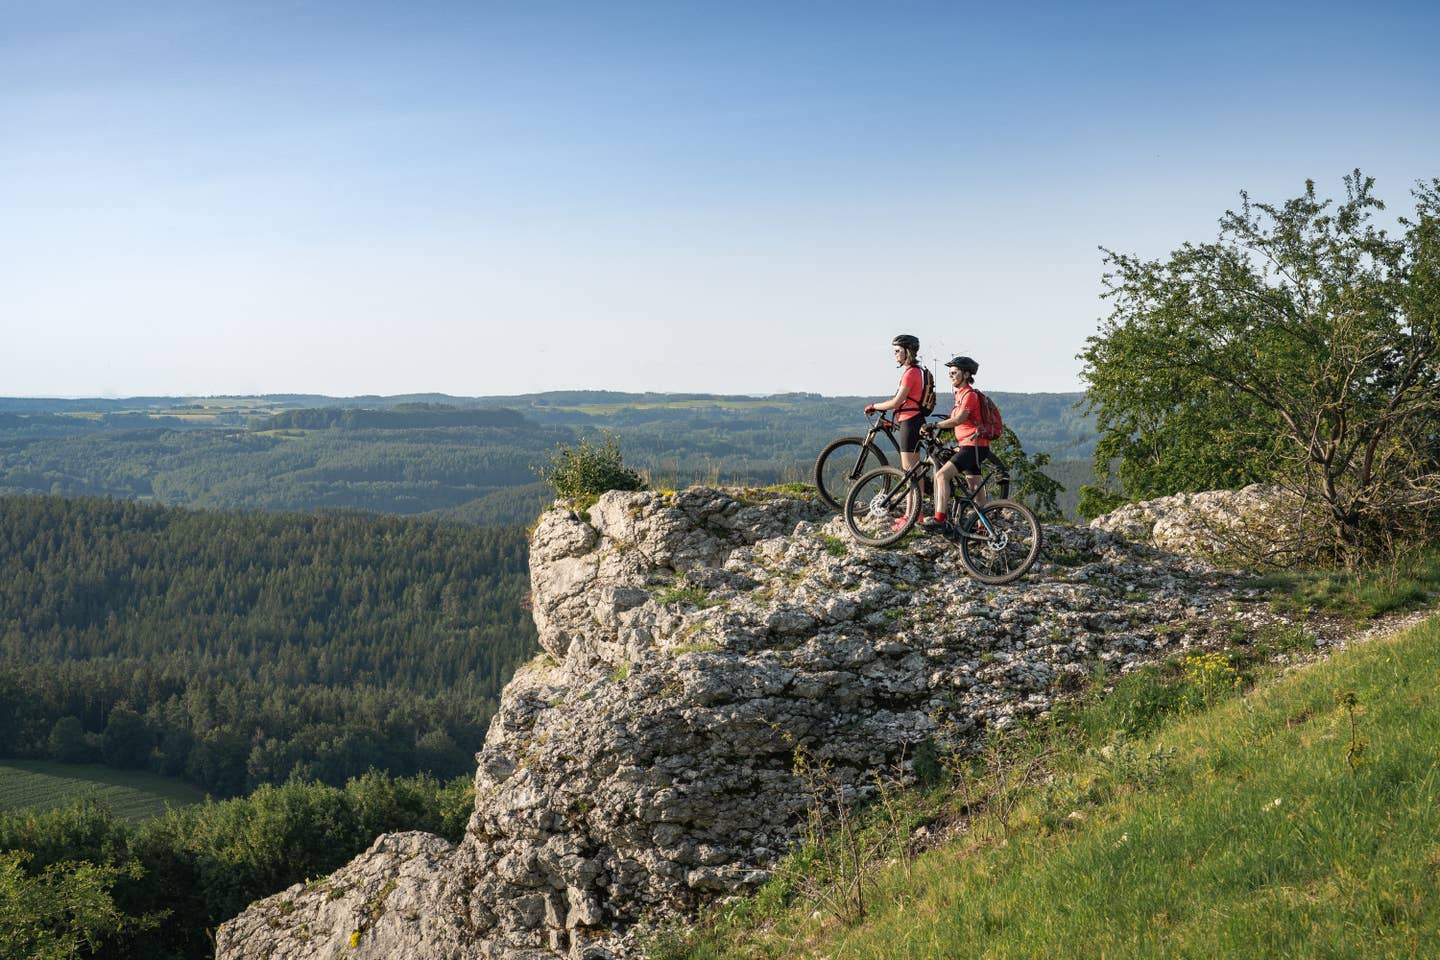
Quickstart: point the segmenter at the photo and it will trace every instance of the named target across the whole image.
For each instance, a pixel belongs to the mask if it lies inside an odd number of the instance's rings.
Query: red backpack
[[[979,420],[975,425],[977,430],[976,437],[988,441],[993,441],[1000,438],[1004,428],[1001,414],[995,403],[985,394],[972,386],[971,390],[975,395],[979,403]]]

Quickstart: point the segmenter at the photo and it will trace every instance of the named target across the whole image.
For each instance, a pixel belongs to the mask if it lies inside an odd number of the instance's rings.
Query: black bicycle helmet
[[[967,372],[973,376],[978,372],[978,362],[967,356],[958,356],[953,358],[944,365],[947,367],[955,367]]]
[[[920,344],[919,339],[913,335],[905,334],[901,334],[894,337],[891,344],[914,351],[918,351]]]

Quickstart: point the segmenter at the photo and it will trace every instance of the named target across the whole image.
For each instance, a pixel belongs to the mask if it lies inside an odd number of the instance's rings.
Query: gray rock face
[[[624,956],[627,929],[640,919],[691,910],[706,898],[759,884],[792,841],[808,795],[793,771],[797,749],[830,765],[854,803],[871,796],[876,771],[904,766],[923,743],[945,750],[970,748],[984,732],[1045,711],[1102,660],[1116,670],[1199,641],[1209,622],[1243,623],[1243,595],[1230,577],[1205,563],[1132,544],[1102,529],[1047,528],[1047,557],[1019,584],[990,588],[968,579],[951,543],[921,538],[895,550],[873,550],[853,544],[840,520],[813,503],[694,489],[675,494],[611,492],[585,515],[557,508],[541,518],[530,547],[534,613],[544,651],[509,683],[478,759],[475,811],[460,845],[415,833],[387,837],[329,879],[261,900],[218,931],[218,958],[515,958]]]
[[[1282,564],[1316,552],[1323,527],[1313,515],[1294,497],[1273,486],[1253,484],[1242,489],[1184,493],[1125,506],[1092,521],[1090,527],[1116,533],[1125,538],[1171,552],[1203,557],[1226,566],[1252,566]]]

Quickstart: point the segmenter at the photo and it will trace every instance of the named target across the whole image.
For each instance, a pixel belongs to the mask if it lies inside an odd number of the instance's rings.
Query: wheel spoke
[[[898,541],[915,521],[918,511],[912,511],[908,485],[904,480],[904,473],[892,466],[871,471],[860,478],[848,492],[845,504],[845,517],[852,534],[864,544],[884,546]]]
[[[967,524],[966,533],[971,534],[961,540],[962,561],[976,578],[989,583],[1005,583],[1022,576],[1034,562],[1041,546],[1041,530],[1032,512],[1021,504],[1008,501],[996,501],[984,507],[985,521],[977,514]]]

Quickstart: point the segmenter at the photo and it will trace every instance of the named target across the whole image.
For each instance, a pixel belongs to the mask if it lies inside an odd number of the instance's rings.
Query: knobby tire
[[[835,511],[841,512],[848,491],[858,477],[879,466],[888,466],[889,462],[883,452],[872,443],[866,443],[864,438],[851,436],[838,439],[826,446],[817,458],[814,469],[815,485],[823,501]]]
[[[895,467],[885,466],[870,471],[861,476],[847,492],[843,512],[848,527],[856,540],[869,546],[884,547],[896,543],[911,530],[919,517],[921,500],[913,482],[907,479],[905,471]],[[897,528],[896,520],[904,521]]]
[[[1033,512],[1022,503],[1003,499],[990,501],[981,508],[993,531],[987,531],[978,514],[968,510],[964,522],[965,531],[972,534],[984,534],[986,539],[978,540],[960,536],[960,550],[962,562],[973,577],[986,584],[1001,584],[1013,581],[1024,575],[1034,563],[1043,545],[1043,531]]]

